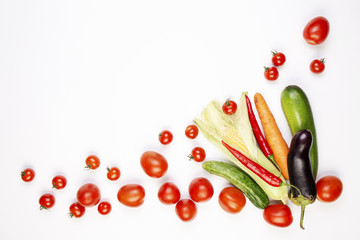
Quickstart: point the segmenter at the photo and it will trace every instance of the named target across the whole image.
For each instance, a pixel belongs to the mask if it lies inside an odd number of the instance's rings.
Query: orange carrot
[[[273,152],[275,162],[277,163],[280,168],[281,172],[285,179],[289,179],[287,164],[287,158],[289,150],[288,146],[284,139],[272,114],[264,98],[260,93],[255,93],[254,100],[255,104],[264,132],[266,138]]]

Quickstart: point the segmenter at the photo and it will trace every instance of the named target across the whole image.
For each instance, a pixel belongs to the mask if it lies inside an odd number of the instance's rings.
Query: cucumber
[[[315,126],[312,111],[307,97],[303,90],[299,87],[294,85],[290,85],[283,90],[281,94],[281,103],[283,111],[285,115],[293,136],[294,136],[296,132],[306,129],[312,132],[313,142],[310,152],[310,155],[312,171],[315,180],[316,179],[318,168],[318,157],[317,140]]]
[[[232,164],[220,161],[208,161],[203,163],[202,167],[207,171],[212,174],[225,178],[227,180],[244,193],[244,194],[257,208],[264,209],[269,205],[269,198],[260,186],[246,173],[242,170],[236,166]]]

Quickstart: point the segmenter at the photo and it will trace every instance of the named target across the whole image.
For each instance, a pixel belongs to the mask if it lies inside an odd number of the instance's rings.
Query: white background
[[[335,239],[356,239],[359,235],[357,202],[360,198],[358,172],[360,161],[358,153],[360,86],[359,72],[360,32],[360,2],[356,1],[162,1],[92,1],[56,0],[36,1],[0,0],[0,161],[2,169],[0,176],[0,239],[246,239],[304,239],[308,238]],[[186,157],[194,146],[202,146],[207,150],[207,160],[224,160],[223,156],[201,136],[194,140],[185,138],[184,130],[211,100],[239,99],[242,91],[248,91],[251,98],[257,92],[263,93],[287,142],[291,141],[291,135],[280,105],[280,92],[289,84],[297,84],[305,91],[311,103],[317,128],[319,153],[319,177],[331,174],[341,177],[344,185],[343,194],[337,202],[329,204],[317,202],[307,208],[304,221],[305,231],[299,228],[300,209],[289,203],[295,220],[290,227],[283,229],[270,226],[263,220],[262,211],[254,207],[249,201],[241,213],[231,216],[218,206],[217,197],[222,188],[229,185],[226,181],[206,173],[199,163],[188,161]],[[170,180],[178,185],[184,198],[188,197],[187,188],[191,180],[199,176],[208,177],[214,186],[215,194],[209,202],[198,204],[198,215],[192,222],[184,223],[176,216],[174,207],[161,204],[157,198],[157,190],[163,182]],[[68,207],[75,199],[77,189],[85,182],[95,182],[101,189],[103,198],[112,202],[113,210],[109,216],[101,216],[94,207],[88,210],[82,219],[67,218]],[[320,15],[327,17],[331,25],[328,39],[321,46],[309,46],[302,37],[302,29],[310,19]],[[166,177],[151,180],[142,170],[139,163],[140,155],[147,150],[159,151],[168,159],[169,167]],[[145,203],[139,208],[127,208],[118,202],[116,196],[118,189],[126,183],[140,183],[147,189]],[[263,67],[271,64],[271,50],[283,51],[288,59],[280,70],[280,78],[275,82],[267,82],[263,76]],[[38,199],[44,192],[53,192],[56,198],[55,207],[49,211],[39,211]],[[84,169],[86,155],[95,153],[101,158],[102,164],[99,170],[91,172]],[[326,58],[326,70],[320,75],[314,75],[308,70],[311,59]],[[51,190],[51,178],[57,174],[65,174],[69,185],[62,191]],[[175,139],[169,146],[161,146],[157,139],[158,133],[164,129],[172,130]],[[121,169],[122,177],[113,183],[106,179],[106,167],[115,165]],[[30,183],[22,183],[19,174],[27,166],[36,170],[35,180]]]

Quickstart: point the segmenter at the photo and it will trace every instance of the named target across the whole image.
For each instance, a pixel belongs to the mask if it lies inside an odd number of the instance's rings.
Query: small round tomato
[[[140,159],[140,162],[143,169],[146,174],[151,177],[155,178],[159,178],[163,176],[166,172],[168,168],[168,164],[166,159],[165,158],[165,157],[158,153],[153,151],[147,151],[142,154],[142,155]]]
[[[65,187],[67,183],[67,179],[64,176],[58,175],[56,176],[52,179],[52,182],[53,188],[60,189],[66,188]]]
[[[320,59],[317,59],[313,60],[310,64],[310,68],[311,72],[316,73],[314,74],[318,74],[324,71],[325,67],[325,62],[324,58]]]
[[[40,208],[40,210],[45,209],[49,209],[53,207],[55,203],[55,197],[51,194],[47,193],[47,194],[42,195],[39,200]]]
[[[193,147],[191,154],[189,156],[190,160],[193,160],[197,162],[201,162],[205,160],[206,156],[206,153],[204,149],[200,147],[195,147],[194,149]]]
[[[30,168],[27,168],[23,170],[20,175],[21,175],[22,180],[26,182],[29,182],[33,180],[35,176],[35,172],[34,170]]]
[[[316,184],[317,190],[317,199],[321,201],[322,202],[332,202],[338,199],[342,193],[343,185],[341,181],[338,177],[334,176],[325,176],[318,180]]]
[[[111,204],[109,202],[105,201],[104,201],[100,203],[99,202],[98,208],[98,212],[103,215],[106,215],[110,213],[112,208]]]
[[[135,184],[127,184],[129,185],[125,185],[118,190],[117,196],[118,200],[123,204],[130,207],[137,207],[143,204],[145,196],[145,190],[141,185]]]
[[[173,137],[172,133],[168,130],[162,130],[164,131],[160,132],[159,136],[159,140],[161,144],[166,145],[172,142],[173,138]]]
[[[272,51],[273,56],[272,57],[272,61],[275,66],[281,66],[285,63],[286,59],[285,55],[283,53],[275,51]]]
[[[264,67],[265,71],[264,70],[264,75],[267,80],[273,81],[277,79],[279,75],[278,69],[275,67]]]
[[[329,27],[329,23],[327,19],[321,16],[320,16],[311,20],[305,27],[303,31],[303,36],[304,38],[309,44],[316,45],[320,44],[325,41],[328,35],[330,26]]]
[[[158,193],[158,197],[161,202],[165,204],[173,204],[177,203],[180,199],[181,195],[179,190],[177,186],[174,184],[170,182],[166,182],[160,187]]]
[[[77,199],[80,204],[85,207],[92,207],[98,204],[101,198],[101,195],[100,190],[96,185],[91,183],[87,183],[87,184],[82,185],[77,192]]]
[[[193,139],[194,139],[198,136],[199,130],[197,126],[193,124],[188,126],[187,126],[185,130],[185,134],[188,138]]]
[[[226,187],[220,192],[218,200],[220,205],[226,212],[231,213],[237,213],[241,211],[245,205],[246,203],[246,199],[244,195],[238,188],[232,187]]]
[[[189,193],[192,200],[196,202],[204,202],[209,200],[213,196],[214,190],[212,185],[208,179],[201,177],[200,177],[192,180],[189,186]]]
[[[93,170],[98,168],[100,165],[100,159],[95,155],[91,155],[87,157],[85,161],[86,165],[85,168],[88,169],[93,169]]]
[[[120,168],[114,167],[110,167],[112,168],[107,168],[107,178],[112,181],[114,181],[120,178],[121,173],[119,169]]]
[[[287,205],[281,204],[274,204],[267,207],[266,207],[263,213],[263,216],[266,222],[272,225],[280,227],[286,227],[290,225],[293,221],[293,217],[290,209]]]
[[[82,217],[85,213],[85,207],[80,204],[81,203],[76,202],[72,204],[71,204],[69,208],[69,217],[73,217],[78,218]]]
[[[236,112],[237,108],[237,104],[233,101],[229,99],[227,99],[223,105],[222,108],[223,112],[228,115],[232,115]]]
[[[196,204],[191,200],[189,199],[181,199],[176,205],[175,209],[176,213],[181,220],[184,221],[188,221],[192,220],[196,216],[197,210]]]

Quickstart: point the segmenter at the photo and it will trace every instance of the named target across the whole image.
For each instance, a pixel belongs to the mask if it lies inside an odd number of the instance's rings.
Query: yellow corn
[[[226,127],[222,130],[223,140],[225,142],[230,145],[236,149],[241,151],[246,157],[250,158],[250,154],[247,148],[243,139],[234,129]]]

